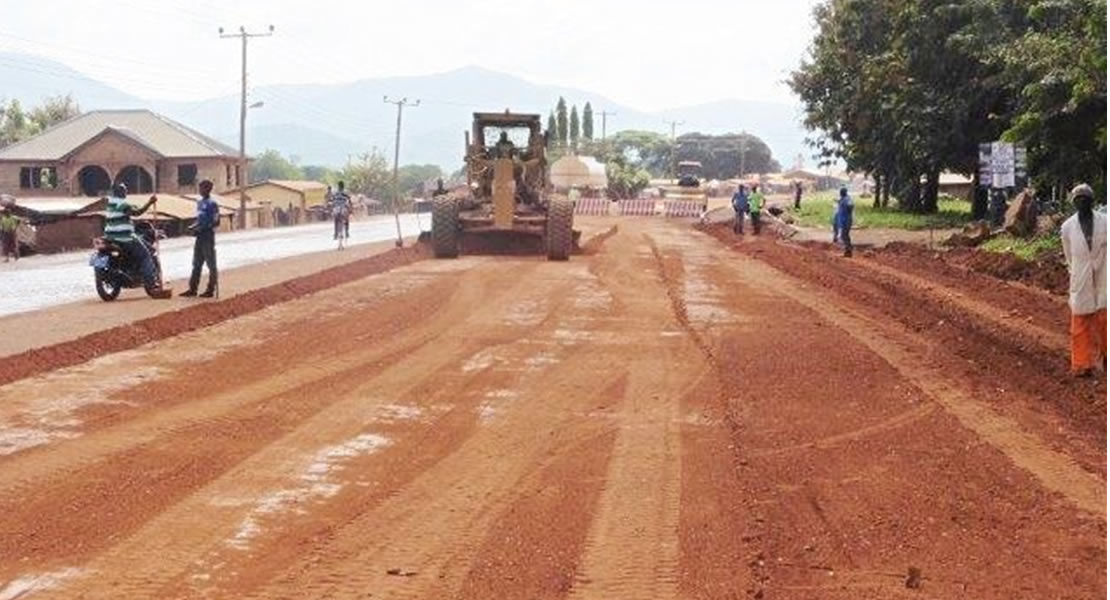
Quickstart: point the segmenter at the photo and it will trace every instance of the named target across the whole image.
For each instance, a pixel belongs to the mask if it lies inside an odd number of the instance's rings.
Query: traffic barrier
[[[592,216],[607,216],[609,213],[609,208],[610,200],[606,198],[581,198],[576,201],[574,213],[577,215]]]
[[[702,203],[698,201],[682,200],[672,200],[664,202],[664,216],[669,217],[698,217],[702,214],[704,207]]]
[[[655,199],[630,199],[628,200],[621,200],[619,203],[620,214],[623,216],[653,216],[655,213]]]

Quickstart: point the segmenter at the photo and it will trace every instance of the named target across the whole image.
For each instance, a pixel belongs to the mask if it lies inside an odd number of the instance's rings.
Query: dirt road
[[[1105,407],[1086,408],[1106,385],[1063,381],[1045,321],[1000,330],[1004,317],[975,311],[973,294],[928,310],[892,309],[900,294],[920,293],[919,282],[877,263],[843,265],[819,251],[784,247],[766,240],[732,247],[704,233],[655,219],[629,219],[590,253],[563,264],[519,257],[465,257],[456,261],[421,261],[202,329],[0,387],[0,600],[31,598],[1092,598],[1106,595],[1105,432]],[[988,344],[1006,359],[1023,355],[1027,377],[1002,385],[1016,366],[969,365]],[[976,316],[957,341],[930,310],[946,311],[940,321]]]

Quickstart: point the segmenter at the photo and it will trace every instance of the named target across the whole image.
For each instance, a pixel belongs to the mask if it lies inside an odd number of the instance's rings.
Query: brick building
[[[132,193],[143,194],[155,192],[175,194],[194,193],[198,182],[206,178],[212,180],[217,193],[236,187],[247,174],[239,172],[238,151],[194,130],[148,110],[103,110],[88,112],[53,126],[33,138],[0,149],[0,192],[22,197],[102,196],[114,182],[124,181]]]

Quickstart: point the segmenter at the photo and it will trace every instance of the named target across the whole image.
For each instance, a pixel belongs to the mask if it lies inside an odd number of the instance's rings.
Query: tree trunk
[[[932,167],[927,174],[921,205],[921,212],[927,214],[935,214],[938,210],[939,181],[940,171],[937,167]]]
[[[882,177],[882,202],[881,206],[884,208],[889,208],[890,196],[892,184],[890,176],[887,174]]]
[[[903,211],[916,213],[921,211],[921,193],[922,191],[919,176],[913,175],[905,188],[905,192],[899,196],[899,206]]]
[[[882,206],[881,199],[881,192],[882,188],[880,175],[877,172],[873,174],[873,179],[874,189],[873,187],[874,199],[873,204],[874,208],[879,208]]]

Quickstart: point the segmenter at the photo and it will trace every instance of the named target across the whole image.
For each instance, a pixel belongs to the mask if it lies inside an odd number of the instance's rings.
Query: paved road
[[[662,219],[627,219],[604,244],[563,264],[530,257],[466,257],[451,261],[421,261],[173,338],[0,388],[0,598],[517,598],[692,599],[1093,598],[1105,596],[1105,449],[1096,422],[1074,421],[1055,409],[1069,391],[1053,386],[1059,365],[1036,355],[1002,389],[1011,350],[1032,357],[1037,347],[987,330],[1004,318],[976,313],[959,341],[943,337],[963,306],[922,303],[900,313],[884,294],[922,295],[914,283],[818,252],[786,248],[767,240],[744,241],[739,249]],[[1000,362],[965,370],[968,356],[985,349]],[[920,570],[919,589],[907,589],[908,567]],[[920,317],[932,327],[907,326],[902,320]]]
[[[17,262],[0,263],[0,316],[71,302],[95,296],[92,271],[87,262],[90,251],[28,257]],[[246,231],[219,235],[217,244],[220,269],[229,269],[265,261],[336,248],[331,236],[332,223],[318,223],[294,227]],[[167,280],[187,279],[191,271],[192,238],[177,238],[164,241],[161,246],[163,268]],[[396,237],[396,225],[393,216],[380,216],[352,223],[349,244],[354,245],[385,241]],[[403,215],[401,224],[404,237],[419,234],[421,223],[425,229],[430,227],[429,215],[421,215],[419,222],[415,215]]]

